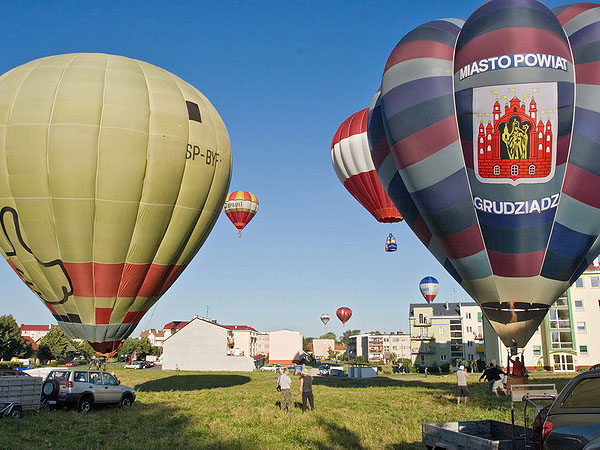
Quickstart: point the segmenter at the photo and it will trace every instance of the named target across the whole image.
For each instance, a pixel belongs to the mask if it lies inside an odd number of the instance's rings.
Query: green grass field
[[[303,414],[299,406],[298,379],[294,376],[292,390],[297,408],[287,415],[277,409],[276,375],[268,372],[238,373],[165,372],[158,370],[129,370],[113,368],[122,383],[136,388],[137,400],[132,409],[124,410],[112,407],[96,409],[86,415],[68,410],[28,412],[22,420],[0,419],[0,448],[111,448],[123,449],[186,448],[306,448],[325,449],[348,448],[421,448],[421,422],[491,419],[510,421],[510,403],[507,397],[496,398],[487,394],[486,383],[477,383],[478,375],[470,375],[470,397],[468,406],[457,406],[454,396],[456,378],[452,375],[423,377],[418,375],[384,376],[369,380],[329,379],[315,379],[314,390],[316,411]],[[533,376],[534,383],[556,383],[559,390],[572,376],[545,375]],[[522,419],[522,409],[517,416]]]

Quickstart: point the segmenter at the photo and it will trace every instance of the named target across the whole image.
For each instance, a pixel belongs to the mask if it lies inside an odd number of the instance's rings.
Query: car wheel
[[[124,408],[129,408],[132,406],[133,402],[133,400],[131,396],[129,395],[124,395],[119,404],[119,407]]]
[[[60,386],[57,380],[51,379],[52,380],[47,380],[43,383],[42,390],[43,396],[47,398],[51,398],[55,397],[58,393],[60,388]]]
[[[90,396],[86,396],[82,397],[78,405],[78,411],[82,413],[88,413],[92,408],[92,404],[93,402]]]
[[[11,410],[9,416],[15,419],[21,419],[23,415],[22,408],[21,406],[14,406]]]

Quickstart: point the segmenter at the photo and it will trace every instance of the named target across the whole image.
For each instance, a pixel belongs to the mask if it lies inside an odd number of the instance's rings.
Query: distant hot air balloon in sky
[[[228,195],[224,205],[224,209],[227,216],[238,230],[238,237],[241,237],[241,232],[244,228],[252,219],[258,211],[259,207],[259,202],[255,195],[249,192],[239,191],[234,191]]]
[[[395,252],[397,249],[397,245],[395,237],[390,233],[387,237],[386,239],[385,246],[385,251],[388,252]]]
[[[380,96],[375,97],[371,110],[369,129],[373,160],[383,185],[413,231],[461,286],[478,302],[506,346],[524,347],[554,302],[587,267],[600,250],[600,162],[600,69],[600,7],[596,4],[577,4],[550,10],[536,0],[503,1],[492,0],[477,8],[466,22],[456,19],[436,20],[420,26],[406,35],[391,53],[384,70]]]
[[[380,222],[400,222],[402,218],[381,184],[372,161],[367,136],[367,127],[368,107],[347,118],[340,126],[334,136],[331,149],[333,166],[339,179],[355,199],[364,207]]]
[[[111,353],[134,330],[146,312],[177,279],[203,244],[217,219],[229,186],[231,167],[231,150],[227,131],[217,111],[197,89],[170,73],[153,65],[121,56],[102,54],[66,54],[42,58],[15,68],[0,77],[0,121],[3,137],[0,141],[0,251],[17,274],[48,308],[69,337],[87,340],[100,353]]]
[[[427,276],[422,279],[419,284],[419,288],[421,293],[426,301],[430,304],[435,298],[439,290],[439,284],[436,278],[431,276]]]
[[[346,307],[341,307],[337,309],[336,314],[338,318],[342,323],[344,325],[350,319],[352,315],[352,311],[350,308]]]
[[[330,319],[330,315],[325,313],[320,316],[320,319],[325,326],[326,326]]]

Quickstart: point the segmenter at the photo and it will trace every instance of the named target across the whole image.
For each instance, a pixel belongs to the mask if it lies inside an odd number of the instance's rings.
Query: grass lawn
[[[468,406],[457,406],[454,396],[456,378],[452,375],[423,377],[418,375],[384,376],[369,380],[331,379],[314,379],[315,411],[303,414],[297,406],[291,414],[281,413],[275,405],[280,396],[276,389],[276,375],[270,372],[236,373],[177,372],[154,370],[127,370],[115,367],[115,372],[123,384],[136,388],[138,398],[131,409],[98,408],[86,415],[64,410],[54,411],[27,412],[21,421],[0,419],[0,448],[103,448],[142,449],[167,448],[310,448],[323,449],[346,448],[421,448],[421,422],[493,419],[510,422],[510,403],[507,397],[496,398],[487,394],[486,383],[477,383],[478,375],[470,375],[469,382],[470,397]],[[531,383],[556,383],[559,390],[573,376],[533,375]],[[298,379],[292,376],[294,400],[299,407]],[[522,420],[522,408],[517,415]]]

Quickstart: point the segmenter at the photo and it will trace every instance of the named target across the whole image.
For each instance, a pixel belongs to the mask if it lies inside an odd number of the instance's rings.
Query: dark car
[[[580,449],[600,449],[600,370],[591,370],[575,377],[566,385],[549,408],[542,432],[543,449],[575,450]]]

